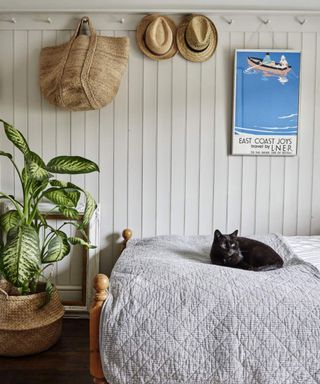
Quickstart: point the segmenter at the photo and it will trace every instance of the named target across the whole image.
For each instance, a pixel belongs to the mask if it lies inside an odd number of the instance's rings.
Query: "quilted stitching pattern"
[[[213,238],[204,236],[190,237],[166,236],[141,240],[133,240],[118,261],[111,277],[109,298],[105,305],[102,317],[101,338],[102,360],[107,381],[113,384],[190,384],[320,384],[320,274],[317,269],[297,258],[282,237],[274,234],[259,239],[273,247],[286,261],[283,269],[266,272],[253,272],[215,266],[210,264],[209,253]]]

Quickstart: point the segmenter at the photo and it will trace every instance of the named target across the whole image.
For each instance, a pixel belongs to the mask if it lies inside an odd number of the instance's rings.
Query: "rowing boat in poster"
[[[284,50],[283,51],[275,50],[266,51],[262,50],[236,50],[235,57],[235,84],[232,153],[236,155],[278,155],[287,156],[296,154],[298,127],[300,56],[300,52]]]

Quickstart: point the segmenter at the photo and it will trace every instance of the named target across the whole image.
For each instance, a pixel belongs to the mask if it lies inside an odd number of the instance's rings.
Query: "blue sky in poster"
[[[280,62],[281,55],[285,55],[287,62],[293,68],[284,76],[263,72],[254,66],[250,67],[248,64],[248,57],[264,58],[266,52],[262,51],[237,51],[235,117],[234,125],[236,134],[243,133],[257,135],[296,135],[298,127],[299,82],[300,68],[300,53],[294,52],[270,51],[271,61]]]

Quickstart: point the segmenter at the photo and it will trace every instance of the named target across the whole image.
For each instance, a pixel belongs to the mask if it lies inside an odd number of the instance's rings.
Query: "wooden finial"
[[[107,276],[103,274],[100,273],[95,276],[93,286],[94,284],[94,288],[97,292],[104,291],[109,288],[109,280]]]
[[[127,228],[128,229],[123,230],[122,235],[122,236],[124,239],[126,243],[132,238],[132,230]]]

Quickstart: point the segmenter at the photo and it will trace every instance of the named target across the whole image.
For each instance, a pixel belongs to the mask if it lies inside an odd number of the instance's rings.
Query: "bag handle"
[[[82,17],[78,24],[78,25],[70,41],[72,42],[79,36],[81,32],[81,28],[84,23],[88,23],[88,25],[91,36],[96,36],[96,32],[94,28],[91,23],[90,18],[87,16],[83,16],[85,17]]]

